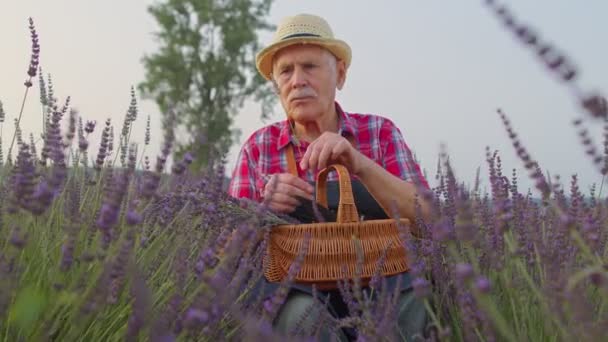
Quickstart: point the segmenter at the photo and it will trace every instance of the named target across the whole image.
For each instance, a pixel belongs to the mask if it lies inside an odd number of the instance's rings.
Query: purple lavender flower
[[[424,278],[420,277],[416,277],[412,282],[412,286],[414,290],[414,293],[417,298],[424,298],[430,295],[430,283]]]
[[[26,81],[26,86],[30,88],[32,84],[31,82],[31,78],[36,76],[39,64],[40,48],[38,37],[38,35],[35,29],[33,18],[29,18],[29,27],[31,38],[32,43],[32,47],[30,63],[29,68],[27,73],[30,77],[30,80]]]
[[[155,193],[157,189],[160,182],[160,174],[158,173],[148,172],[146,175],[142,189],[142,196],[144,199],[148,199],[152,197]]]
[[[86,153],[88,149],[89,144],[84,134],[84,130],[82,118],[80,117],[78,120],[78,144],[80,152],[83,154],[83,159],[87,160],[86,159]]]
[[[120,248],[112,263],[109,273],[110,290],[106,299],[108,303],[116,303],[118,300],[118,296],[124,284],[126,272],[126,268],[128,264],[129,258],[131,258],[132,249],[134,242],[134,233],[130,228],[126,233],[125,237],[120,246]]]
[[[120,210],[128,189],[130,178],[132,173],[131,170],[124,170],[121,172],[112,172],[111,178],[109,172],[105,190],[104,188],[104,198],[96,223],[103,235],[104,241],[103,247],[107,248],[113,237],[113,229],[118,222]],[[130,220],[136,217],[130,217],[129,220]]]
[[[450,222],[451,220],[447,218],[443,218],[443,219],[439,221],[433,225],[432,235],[433,233],[433,239],[439,241],[447,241],[453,239],[454,235],[454,231],[453,227]]]
[[[20,127],[18,118],[15,118],[14,121],[15,128],[15,132],[17,143],[18,146],[23,144],[24,143],[23,140],[22,131]]]
[[[54,110],[56,105],[57,100],[54,95],[54,90],[52,78],[51,74],[47,74],[47,84],[48,82],[47,89],[47,98],[46,103],[48,112],[49,111]]]
[[[131,90],[131,99],[129,107],[127,113],[126,119],[131,123],[135,121],[137,117],[138,112],[136,96],[134,87],[132,85]]]
[[[71,109],[69,118],[68,131],[66,135],[67,140],[66,145],[68,145],[64,147],[69,147],[75,136],[78,116],[78,111],[74,109]]]
[[[171,333],[166,333],[168,334],[160,335],[154,335],[150,337],[151,341],[154,342],[172,342],[176,341],[176,337],[175,335]]]
[[[42,180],[38,185],[34,194],[33,197],[35,200],[33,203],[33,208],[31,209],[34,214],[39,215],[43,213],[45,209],[49,207],[52,201],[57,193],[49,184],[46,180]]]
[[[29,147],[25,144],[20,146],[19,153],[17,157],[15,172],[13,176],[13,185],[12,183],[14,200],[18,205],[24,209],[29,210],[32,208],[32,201],[34,197],[34,194],[38,177],[32,156],[31,156]]]
[[[144,143],[146,146],[149,145],[151,137],[150,132],[150,115],[147,116],[146,126]]]
[[[27,233],[23,234],[21,233],[21,229],[19,226],[15,226],[13,229],[11,236],[9,240],[10,244],[19,249],[23,249],[27,241]]]
[[[490,292],[491,288],[491,283],[486,277],[480,276],[475,280],[475,288],[481,293],[486,294]]]
[[[97,222],[97,224],[100,228],[104,230],[108,230],[118,222],[119,213],[119,209],[114,205],[110,203],[104,203],[101,208]]]
[[[84,167],[88,169],[88,161],[89,163],[88,156],[88,148],[89,144],[87,140],[85,139],[81,140],[79,140],[79,148],[82,154],[82,156],[80,159],[81,162]]]
[[[175,340],[175,334],[179,334],[182,329],[183,320],[185,315],[179,313],[182,311],[181,307],[183,299],[179,292],[175,292],[169,299],[161,313],[151,325],[150,334],[150,340],[161,342]]]
[[[181,161],[175,164],[172,169],[173,174],[178,175],[180,175],[184,173],[186,169],[192,162],[194,158],[190,152],[186,152],[183,157]]]
[[[346,266],[343,266],[341,271],[342,279],[338,280],[337,284],[338,290],[343,301],[345,302],[350,313],[354,315],[360,315],[360,311],[361,303],[355,298],[354,291],[349,283],[349,277],[347,273],[347,269]]]
[[[512,127],[509,120],[504,112],[500,108],[497,111],[509,136],[517,150],[517,154],[524,163],[525,168],[530,171],[530,175],[535,181],[536,188],[541,191],[543,198],[547,198],[550,194],[551,190],[546,179],[536,161],[532,160],[532,159],[526,150],[522,145]]]
[[[580,141],[584,148],[586,153],[591,159],[600,172],[601,174],[603,167],[604,157],[597,151],[599,150],[596,146],[590,134],[588,129],[582,126],[584,120],[578,118],[573,121],[574,125],[577,129]]]
[[[592,284],[599,287],[605,285],[608,278],[606,275],[601,272],[592,272],[589,276],[589,278]]]
[[[608,117],[608,103],[605,97],[601,95],[597,94],[591,94],[581,98],[580,100],[582,107],[586,109],[593,117],[598,118],[604,118]]]
[[[69,96],[67,96],[65,100],[64,104],[61,109],[59,115],[60,119],[64,117],[70,107],[71,97]],[[56,110],[56,108],[53,109]]]
[[[2,101],[0,101],[0,123],[3,123],[5,119],[6,114],[5,113],[3,106]]]
[[[191,308],[186,311],[184,319],[184,322],[187,327],[191,327],[196,326],[203,324],[206,324],[209,320],[209,314],[206,312],[202,310],[195,308]]]
[[[106,125],[102,133],[99,151],[97,156],[95,168],[99,171],[103,166],[106,157],[108,153],[109,147],[111,128],[111,120],[108,118],[106,121]]]
[[[62,271],[66,271],[69,270],[73,262],[74,258],[75,241],[73,236],[69,236],[64,242],[61,249],[62,253],[61,265],[60,267]]]
[[[129,318],[126,336],[126,340],[136,340],[141,330],[143,329],[147,322],[146,317],[149,311],[151,299],[151,293],[146,283],[144,276],[136,269],[131,282],[130,295],[133,299],[131,307],[131,313]]]
[[[84,131],[88,134],[89,134],[93,133],[96,125],[96,121],[87,121],[85,126]]]
[[[4,227],[4,201],[0,200],[0,231],[1,233]],[[5,188],[1,186],[0,187],[0,198],[5,198],[6,192]],[[1,161],[1,157],[0,160],[0,167],[2,166]],[[0,148],[1,150],[1,146],[0,144]]]
[[[48,105],[48,101],[46,85],[43,74],[42,69],[40,66],[38,71],[39,77],[39,81],[40,101],[41,105],[42,103],[43,109]],[[43,129],[44,131],[44,126]]]
[[[380,282],[381,278],[382,269],[383,269],[385,265],[388,248],[384,248],[381,255],[378,259],[376,263],[376,267],[373,275],[370,281],[369,285],[372,289],[376,289],[376,290],[380,289],[381,281]]]
[[[30,133],[30,152],[33,158],[35,159],[37,155],[37,151],[35,145],[34,137],[33,133]]]
[[[212,248],[206,248],[201,254],[195,264],[195,271],[198,276],[201,276],[204,271],[208,268],[210,269],[214,268],[217,264],[218,260],[215,253]]]
[[[470,264],[466,263],[457,263],[455,267],[455,274],[457,278],[463,280],[467,280],[471,278],[473,276],[474,272],[473,268]]]
[[[114,127],[112,126],[111,125],[110,129],[107,148],[108,154],[108,155],[112,153],[114,150]]]
[[[127,213],[125,218],[127,224],[132,226],[141,223],[142,219],[142,215],[139,213],[134,209],[130,209]]]

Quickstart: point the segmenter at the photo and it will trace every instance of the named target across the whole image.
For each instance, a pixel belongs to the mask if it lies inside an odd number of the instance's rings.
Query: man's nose
[[[306,75],[302,69],[302,68],[297,67],[293,69],[292,80],[292,86],[295,88],[299,88],[307,85]]]

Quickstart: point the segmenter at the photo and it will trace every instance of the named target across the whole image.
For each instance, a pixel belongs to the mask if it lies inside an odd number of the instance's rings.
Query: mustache
[[[302,88],[300,89],[294,90],[289,94],[288,101],[292,101],[292,100],[301,98],[310,97],[315,97],[318,95],[310,88]]]

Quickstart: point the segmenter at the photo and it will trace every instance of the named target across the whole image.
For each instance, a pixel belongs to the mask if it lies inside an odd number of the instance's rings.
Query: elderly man
[[[245,197],[259,201],[266,200],[272,210],[287,214],[293,213],[307,200],[314,200],[314,182],[317,172],[330,164],[339,163],[347,168],[353,180],[353,191],[359,212],[370,218],[383,218],[395,208],[401,216],[412,220],[416,217],[415,202],[418,186],[429,188],[399,129],[388,119],[378,115],[348,113],[335,100],[336,91],[344,86],[351,59],[351,50],[348,44],[334,37],[331,29],[325,20],[317,16],[302,14],[284,19],[278,27],[272,43],[257,54],[257,68],[264,77],[273,83],[287,117],[285,120],[263,127],[252,134],[242,147],[229,187],[229,193],[235,197]],[[397,333],[408,338],[421,331],[425,321],[425,310],[421,302],[413,297],[410,278],[404,278],[398,316],[399,320],[395,325]],[[275,322],[278,331],[289,332],[298,322],[312,301],[310,291],[300,286],[292,289]],[[338,316],[345,316],[343,302],[333,302],[332,312]],[[328,196],[331,208],[337,206],[337,192],[335,187]],[[421,215],[426,218],[429,212],[428,204],[421,202]],[[336,175],[331,172],[327,181],[336,181]]]

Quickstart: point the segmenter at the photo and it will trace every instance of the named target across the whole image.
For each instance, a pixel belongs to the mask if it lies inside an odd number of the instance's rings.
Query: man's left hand
[[[325,132],[312,142],[308,147],[300,163],[300,167],[304,170],[309,169],[317,171],[322,169],[332,164],[340,164],[346,167],[351,174],[357,175],[371,160],[356,150],[346,138],[339,134],[331,132]]]

